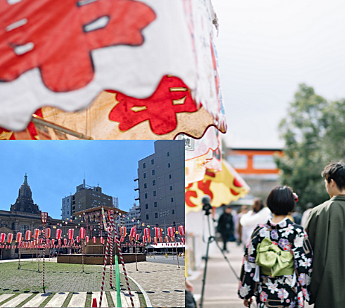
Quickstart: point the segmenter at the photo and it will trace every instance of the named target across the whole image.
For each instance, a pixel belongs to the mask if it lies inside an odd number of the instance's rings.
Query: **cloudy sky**
[[[334,0],[325,1],[321,0],[247,0],[243,1],[225,0],[212,0],[214,7],[219,19],[220,29],[216,43],[219,57],[221,84],[225,102],[228,126],[228,132],[225,137],[228,146],[237,147],[280,147],[284,144],[279,138],[277,128],[280,121],[286,114],[287,106],[293,99],[294,94],[298,88],[298,84],[304,83],[315,88],[316,93],[330,100],[345,98],[345,42],[344,38],[345,28],[345,2]]]
[[[62,198],[75,192],[78,185],[82,184],[85,174],[86,184],[92,186],[99,185],[104,193],[113,197],[119,197],[119,208],[126,211],[133,205],[138,194],[134,190],[137,186],[134,180],[137,176],[138,161],[154,153],[154,141],[42,141],[38,142],[30,141],[2,141],[0,145],[1,172],[0,177],[0,210],[10,210],[10,206],[17,200],[19,188],[23,184],[25,172],[28,177],[28,183],[32,191],[33,200],[39,207],[40,211],[46,211],[54,218],[61,218],[61,206]]]

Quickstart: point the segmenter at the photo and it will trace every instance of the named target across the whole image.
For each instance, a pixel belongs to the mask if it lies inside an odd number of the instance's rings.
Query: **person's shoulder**
[[[318,216],[322,215],[326,213],[330,207],[330,205],[334,202],[332,201],[334,200],[330,199],[326,201],[317,206],[314,207],[310,212],[310,216]]]

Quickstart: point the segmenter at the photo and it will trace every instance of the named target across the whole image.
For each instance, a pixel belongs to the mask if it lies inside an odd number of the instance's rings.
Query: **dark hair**
[[[295,206],[296,202],[295,203],[295,198],[293,195],[293,191],[290,187],[286,186],[276,186],[270,193],[267,199],[267,205],[273,214],[280,215],[286,215],[291,212],[292,212]]]
[[[254,198],[253,211],[256,213],[262,210],[264,206],[263,201],[261,198]],[[257,206],[258,204],[258,208],[257,210]]]
[[[345,189],[345,164],[342,162],[338,162],[336,163],[332,163],[326,166],[322,172],[321,175],[324,179],[326,179],[329,184],[332,178],[335,182],[339,190],[341,190]]]

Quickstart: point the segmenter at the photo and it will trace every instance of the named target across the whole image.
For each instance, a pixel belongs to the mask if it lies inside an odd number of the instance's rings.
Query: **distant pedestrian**
[[[263,223],[265,223],[268,219],[272,217],[272,215],[270,209],[264,206],[263,202],[261,198],[255,198],[252,210],[245,214],[241,217],[240,222],[242,226],[242,241],[245,249],[249,241],[251,235],[254,230],[258,224]]]
[[[306,206],[307,208],[304,212],[302,216],[301,225],[301,226],[305,228],[306,226],[307,221],[310,213],[313,207],[313,203],[308,203]]]
[[[252,297],[255,296],[259,308],[270,307],[304,307],[304,300],[309,301],[309,293],[308,286],[310,282],[312,267],[312,250],[305,230],[287,218],[288,213],[292,211],[295,205],[296,196],[291,188],[286,186],[278,186],[272,190],[267,199],[267,205],[273,214],[273,218],[255,228],[248,245],[245,251],[238,292],[240,298],[244,299],[244,306],[248,307],[252,301]]]
[[[247,205],[242,205],[239,213],[237,217],[237,220],[235,224],[235,234],[237,234],[237,243],[239,246],[242,242],[242,226],[240,222],[241,217],[249,211],[249,206]]]
[[[293,218],[295,223],[299,225],[301,225],[302,215],[302,211],[300,207],[298,206],[296,206],[296,208],[294,212],[293,211],[292,216]]]
[[[306,229],[312,246],[315,252],[313,264],[313,275],[310,288],[311,292],[311,299],[310,303],[315,303],[314,308],[321,308],[328,307],[337,308],[341,308],[345,307],[345,294],[344,290],[345,272],[345,180],[345,165],[343,162],[333,163],[326,166],[321,174],[325,182],[325,187],[331,199],[312,209],[307,222]]]
[[[229,252],[227,249],[227,243],[230,239],[230,237],[234,235],[234,224],[233,217],[231,213],[232,209],[230,205],[222,205],[226,207],[223,213],[220,217],[218,221],[217,231],[221,234],[223,243],[223,251],[225,252]]]

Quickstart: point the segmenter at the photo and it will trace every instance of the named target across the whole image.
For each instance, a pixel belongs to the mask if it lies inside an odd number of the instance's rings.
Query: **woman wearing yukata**
[[[266,307],[304,307],[304,300],[309,301],[309,285],[311,280],[312,266],[312,249],[306,233],[304,229],[287,218],[288,213],[292,211],[298,198],[291,188],[286,186],[278,186],[273,189],[269,195],[267,201],[267,205],[273,214],[273,218],[269,220],[266,224],[261,224],[256,227],[252,234],[251,239],[245,251],[238,293],[240,298],[244,299],[244,306],[248,307],[252,302],[252,296],[255,296],[259,308]]]

